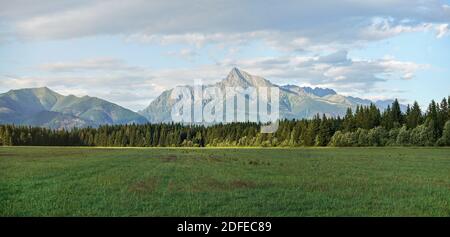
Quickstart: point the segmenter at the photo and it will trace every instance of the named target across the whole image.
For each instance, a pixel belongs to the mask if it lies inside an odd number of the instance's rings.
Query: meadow
[[[89,148],[67,147],[0,147],[0,216],[450,216],[450,148],[445,148],[277,148]]]

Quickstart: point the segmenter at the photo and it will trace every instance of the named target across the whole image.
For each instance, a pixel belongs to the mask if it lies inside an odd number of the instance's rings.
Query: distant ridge
[[[85,127],[90,126],[95,127],[104,124],[115,124],[144,123],[148,122],[146,118],[132,111],[102,99],[87,96],[81,97],[77,97],[72,95],[64,96],[53,91],[46,87],[40,88],[31,88],[15,90],[11,90],[0,95],[0,123],[41,126],[58,129],[69,129],[75,127]]]
[[[95,127],[107,124],[132,124],[171,122],[171,109],[175,101],[170,99],[171,89],[165,91],[150,103],[148,107],[137,113],[118,105],[99,98],[87,96],[79,97],[72,95],[64,96],[46,87],[39,88],[28,88],[9,91],[0,95],[0,124],[11,124],[41,126],[57,129],[90,126]],[[319,113],[329,116],[343,116],[349,107],[354,109],[358,105],[368,105],[372,103],[382,110],[386,109],[388,105],[392,104],[393,100],[385,100],[373,101],[350,96],[344,96],[329,88],[315,88],[290,85],[279,86],[262,77],[252,75],[237,68],[233,68],[224,79],[210,86],[218,86],[222,88],[232,86],[245,88],[250,87],[268,87],[275,86],[280,88],[280,117],[288,119],[295,119],[310,118]],[[406,110],[406,106],[401,105],[402,110]]]
[[[378,107],[383,110],[394,100],[382,100],[374,102],[368,100],[355,97],[339,95],[334,89],[322,88],[301,87],[294,85],[288,85],[280,86],[272,83],[268,80],[262,77],[252,75],[235,67],[228,74],[224,79],[214,85],[206,85],[208,86],[233,87],[235,86],[245,88],[250,87],[263,87],[276,86],[280,88],[280,114],[281,118],[294,119],[310,118],[318,113],[330,116],[343,116],[349,107],[354,109],[358,105],[369,105],[373,103]],[[138,112],[147,118],[151,122],[170,122],[171,118],[170,114],[171,108],[175,101],[171,100],[170,96],[172,89],[165,91],[153,101],[152,101],[148,107]],[[403,105],[401,109],[407,109]]]

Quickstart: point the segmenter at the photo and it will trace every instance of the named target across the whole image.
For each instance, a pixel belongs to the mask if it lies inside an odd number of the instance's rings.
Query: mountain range
[[[386,109],[388,105],[392,104],[393,100],[382,100],[374,101],[348,96],[339,95],[334,89],[324,88],[301,87],[294,85],[288,85],[280,86],[272,83],[268,80],[264,78],[250,74],[237,68],[233,68],[226,77],[217,83],[205,86],[216,86],[223,89],[225,87],[240,87],[244,88],[251,87],[278,87],[280,90],[280,117],[290,119],[294,119],[311,118],[318,113],[330,116],[344,116],[348,107],[355,109],[357,105],[369,105],[373,103],[381,110]],[[149,122],[155,123],[158,122],[171,122],[171,109],[176,101],[169,99],[173,89],[165,91],[153,101],[152,101],[148,107],[138,112],[147,118]],[[407,106],[401,105],[402,109],[405,110]]]
[[[0,95],[0,123],[28,125],[40,126],[52,128],[62,128],[85,127],[90,126],[95,127],[104,124],[146,123],[147,119],[137,113],[107,101],[94,97],[85,96],[83,97],[77,97],[72,95],[64,96],[53,91],[45,87],[41,88],[32,88],[28,89],[12,90]]]
[[[0,124],[14,124],[40,126],[58,129],[64,128],[69,129],[75,127],[95,127],[105,124],[137,124],[148,123],[171,122],[171,109],[175,101],[169,98],[173,89],[165,91],[149,104],[143,111],[135,112],[99,98],[87,96],[79,97],[72,95],[65,96],[57,93],[46,87],[42,88],[29,88],[9,91],[0,95]],[[221,88],[230,87],[278,87],[280,91],[280,117],[290,119],[312,118],[317,113],[329,116],[343,116],[348,107],[354,108],[358,105],[368,105],[372,102],[383,111],[394,100],[386,100],[372,101],[355,97],[341,95],[332,89],[303,87],[292,85],[279,86],[262,77],[252,75],[234,67],[226,77],[217,83],[205,86],[217,86]]]

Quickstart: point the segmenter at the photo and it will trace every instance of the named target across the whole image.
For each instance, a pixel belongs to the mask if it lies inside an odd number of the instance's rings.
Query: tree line
[[[29,145],[38,146],[91,146],[124,147],[195,147],[218,146],[260,146],[264,147],[285,146],[450,146],[450,112],[449,108],[450,96],[438,103],[433,100],[423,112],[416,101],[412,106],[408,105],[406,111],[402,112],[398,100],[396,100],[382,112],[373,104],[366,106],[357,106],[355,111],[348,107],[345,117],[329,117],[317,114],[313,119],[285,120],[280,121],[278,130],[272,134],[263,134],[259,132],[261,124],[249,122],[245,123],[217,124],[212,126],[194,125],[184,125],[177,123],[113,125],[104,125],[97,128],[76,128],[69,130],[56,130],[39,127],[10,125],[0,125],[0,145],[14,146],[18,145],[25,146]]]

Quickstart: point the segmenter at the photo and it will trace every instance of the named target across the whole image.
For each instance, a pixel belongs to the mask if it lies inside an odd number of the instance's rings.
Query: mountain
[[[163,122],[171,122],[171,109],[176,102],[170,98],[173,89],[165,91],[150,103],[148,107],[137,113],[102,99],[87,96],[77,97],[72,95],[66,96],[57,93],[44,86],[43,88],[35,88],[12,90],[0,95],[0,124],[14,124],[40,126],[58,129],[64,128],[69,129],[75,127],[95,127],[105,124],[129,124],[133,123],[140,124],[150,122],[154,123]],[[222,88],[229,87],[239,87],[243,88],[254,87],[278,87],[280,91],[280,117],[290,119],[310,118],[318,113],[330,116],[343,116],[349,106],[354,109],[357,105],[367,105],[373,103],[382,110],[386,109],[388,105],[392,104],[393,100],[386,100],[372,101],[355,97],[341,95],[332,89],[304,87],[293,85],[279,86],[262,77],[253,75],[234,67],[224,79],[214,84],[203,86],[208,87],[214,86]],[[401,110],[406,110],[405,106],[401,104]]]
[[[334,95],[338,94],[332,89],[326,88],[325,89],[316,87],[317,88],[306,87],[302,87],[305,92],[311,94],[321,97],[323,97],[329,95]]]
[[[369,100],[355,97],[339,95],[336,91],[326,88],[321,88],[301,87],[294,85],[288,85],[280,86],[272,83],[268,80],[264,78],[250,74],[237,68],[233,68],[229,73],[226,78],[215,84],[211,85],[207,85],[204,87],[217,86],[221,88],[230,87],[240,87],[244,88],[251,87],[268,87],[275,86],[280,89],[280,117],[290,119],[294,119],[311,118],[318,113],[330,116],[343,116],[349,107],[355,109],[357,105],[369,105],[373,103],[382,110],[386,108],[388,104],[392,104],[393,100],[382,100],[374,102]],[[147,118],[151,122],[171,122],[171,109],[175,102],[174,100],[170,99],[170,95],[173,89],[165,91],[153,101],[152,101],[148,107],[138,112]],[[403,104],[402,109],[406,108]]]
[[[104,124],[117,124],[144,123],[148,122],[146,118],[132,111],[99,98],[86,96],[82,97],[77,97],[72,95],[64,96],[53,91],[45,87],[41,88],[34,88],[15,90],[11,90],[0,95],[0,123],[6,123],[28,125],[41,126],[58,129],[67,128],[93,126],[93,127]]]

